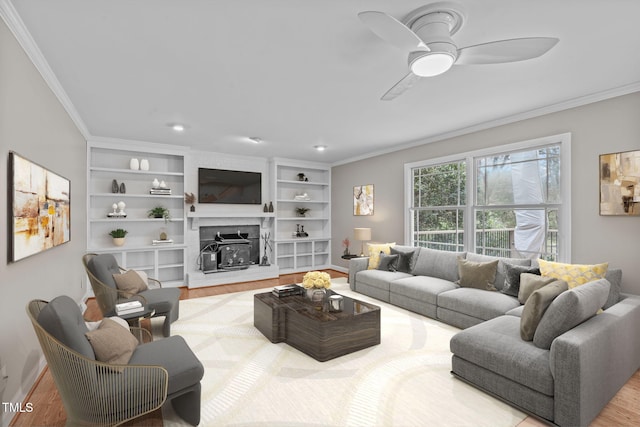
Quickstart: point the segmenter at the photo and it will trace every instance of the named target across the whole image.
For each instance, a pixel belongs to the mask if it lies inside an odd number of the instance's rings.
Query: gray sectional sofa
[[[401,271],[368,269],[369,258],[353,258],[349,264],[349,283],[352,290],[463,329],[452,338],[450,345],[452,353],[452,373],[461,379],[549,423],[564,426],[587,426],[640,366],[640,296],[620,293],[622,273],[619,269],[609,269],[605,278],[563,292],[547,304],[532,341],[521,339],[521,317],[525,308],[511,290],[505,289],[505,280],[516,268],[532,268],[530,260],[491,257],[470,253],[458,253],[395,245],[392,251],[400,256]],[[477,263],[498,262],[492,290],[464,287],[456,283],[460,280],[458,258]],[[598,306],[605,310],[595,315]]]

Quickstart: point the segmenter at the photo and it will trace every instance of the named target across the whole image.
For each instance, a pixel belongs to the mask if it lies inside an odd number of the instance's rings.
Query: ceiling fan
[[[551,49],[560,40],[549,37],[535,37],[501,40],[459,48],[451,38],[462,26],[465,18],[460,5],[448,2],[438,2],[421,7],[409,13],[402,22],[384,12],[374,11],[363,11],[358,14],[359,19],[381,38],[406,52],[408,56],[409,73],[382,96],[381,100],[392,100],[414,85],[421,77],[432,77],[446,72],[454,65],[496,64],[521,61],[539,57]]]

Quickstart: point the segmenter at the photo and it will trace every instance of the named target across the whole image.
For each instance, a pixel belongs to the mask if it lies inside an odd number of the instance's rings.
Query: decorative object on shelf
[[[269,202],[269,212],[272,213],[274,212],[274,207],[272,202]]]
[[[640,150],[605,154],[599,155],[600,169],[600,215],[640,216]]]
[[[9,232],[8,261],[14,262],[29,256],[70,241],[70,181],[23,157],[10,150],[9,155],[8,180]]]
[[[308,177],[307,179],[304,173],[298,173],[297,176],[299,181],[308,181]]]
[[[342,245],[343,245],[345,249],[344,250],[343,255],[350,255],[350,249],[349,251],[350,241],[348,237],[342,241]]]
[[[113,179],[111,188],[111,192],[114,193],[118,193],[119,191],[119,187],[118,183],[116,179]]]
[[[167,237],[166,229],[164,228],[162,228],[159,235],[159,240],[165,241],[168,240],[168,235]]]
[[[114,245],[119,246],[120,246],[124,245],[125,241],[125,237],[128,232],[127,230],[119,228],[119,229],[112,230],[109,234],[112,238]]]
[[[148,217],[151,218],[164,218],[165,222],[168,222],[171,218],[169,210],[167,208],[160,206],[156,206],[148,211]]]
[[[310,208],[302,207],[296,207],[295,210],[298,217],[305,217],[307,212],[310,211]]]
[[[158,188],[160,184],[159,180],[156,177],[152,182],[152,188]]]
[[[309,237],[309,235],[308,233],[304,231],[304,226],[300,224],[296,224],[296,232],[294,233],[294,237],[301,238],[305,237]]]
[[[139,170],[140,166],[139,161],[137,158],[131,158],[130,161],[129,166],[131,170]]]
[[[159,188],[167,188],[167,185],[163,179],[161,182],[160,180]]]
[[[322,310],[326,299],[326,290],[331,287],[331,279],[329,274],[325,272],[315,271],[310,271],[304,275],[302,283],[303,287],[307,290],[307,297],[314,306],[316,310]]]
[[[147,171],[148,171],[150,167],[148,159],[141,159],[140,162],[140,170]]]
[[[185,193],[185,203],[191,205],[190,208],[190,212],[195,212],[195,208],[194,203],[196,203],[196,197],[194,193]]]
[[[371,228],[354,228],[354,238],[361,241],[361,249],[360,256],[365,256],[364,251],[364,242],[366,241],[370,241],[371,239]]]
[[[263,212],[266,213],[268,212],[268,205],[265,203],[264,205]]]
[[[165,180],[159,181],[155,178],[152,183],[152,188],[151,188],[149,193],[152,195],[171,195],[171,189],[167,187]],[[195,207],[194,210],[195,212]]]
[[[119,192],[123,194],[127,193],[126,192],[126,187],[124,182],[122,182],[119,187]]]
[[[267,254],[268,249],[271,253],[272,250],[271,241],[270,235],[271,237],[271,233],[269,232],[270,233],[265,233],[261,236],[264,241],[264,249],[263,256],[259,265],[262,266],[268,266],[270,265]]]
[[[125,212],[124,213],[124,209],[126,206],[122,201],[118,203],[113,203],[111,207],[112,207],[113,211],[108,213],[107,216],[110,218],[123,218],[127,216]],[[120,211],[118,211],[119,206],[120,207]]]
[[[354,186],[353,191],[353,214],[358,216],[365,215],[373,215],[374,211],[374,188],[373,184],[367,184],[369,185]]]
[[[310,196],[306,192],[304,193],[298,194],[294,196],[294,200],[299,201],[307,201],[311,200]]]

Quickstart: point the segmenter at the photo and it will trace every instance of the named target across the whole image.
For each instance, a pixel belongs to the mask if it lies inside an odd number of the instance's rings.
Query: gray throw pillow
[[[542,276],[530,273],[521,273],[520,278],[520,286],[518,295],[518,299],[521,304],[525,304],[527,300],[533,292],[547,285],[556,280],[556,279],[552,277]]]
[[[536,267],[525,266],[509,264],[510,263],[504,263],[505,267],[505,279],[504,284],[500,292],[511,296],[518,297],[520,286],[520,275],[523,273],[527,273],[531,274],[540,275],[540,270]]]
[[[520,334],[522,339],[526,341],[532,341],[539,324],[545,312],[555,298],[568,289],[568,285],[565,281],[553,279],[554,281],[534,291],[527,300],[522,311],[520,327]]]
[[[605,310],[619,302],[620,298],[621,289],[622,283],[622,270],[609,268],[604,278],[609,281],[611,285],[608,298],[605,304],[602,308]]]
[[[466,287],[492,291],[496,291],[496,289],[493,285],[498,265],[498,260],[487,262],[478,262],[468,261],[464,259],[458,259],[458,267],[460,279],[455,282],[462,287]]]
[[[495,279],[493,283],[494,287],[498,290],[502,290],[504,285],[506,272],[506,264],[531,267],[531,260],[527,258],[511,258],[491,256],[469,252],[465,259],[476,262],[487,262],[495,260],[499,260]]]
[[[610,283],[605,279],[599,279],[574,288],[560,295],[553,301],[544,314],[535,332],[533,339],[534,345],[540,348],[549,349],[554,339],[595,315],[600,308],[606,303],[610,288]]]
[[[378,270],[389,271],[397,271],[397,264],[399,256],[396,254],[392,255],[388,255],[383,252],[380,252],[379,263],[377,267]]]
[[[398,246],[390,247],[390,255],[398,255],[397,271],[406,273],[410,273],[413,269],[415,265],[420,248],[406,249],[402,247]]]

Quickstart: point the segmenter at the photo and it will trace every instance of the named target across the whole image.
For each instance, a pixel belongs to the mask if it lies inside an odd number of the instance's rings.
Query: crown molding
[[[341,160],[330,164],[333,167],[342,165],[419,146],[492,128],[549,114],[566,110],[616,97],[638,92],[640,92],[640,81],[630,84],[591,94],[586,95],[543,107],[485,122],[418,140],[395,146],[389,149],[376,151],[363,155]]]
[[[40,50],[10,0],[0,0],[0,15],[28,57],[39,72],[46,83],[62,105],[84,138],[88,140],[91,136],[84,122]]]

